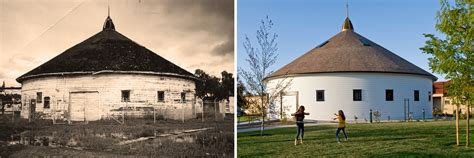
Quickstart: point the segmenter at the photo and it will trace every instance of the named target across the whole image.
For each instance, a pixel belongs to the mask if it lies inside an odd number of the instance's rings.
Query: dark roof
[[[349,19],[346,18],[342,31],[298,58],[271,74],[268,78],[294,74],[324,73],[331,72],[372,72],[393,73],[414,74],[427,76],[435,80],[437,80],[435,76],[393,53],[379,45],[360,35],[353,31],[353,27]]]
[[[160,74],[184,77],[187,78],[195,78],[194,75],[133,41],[116,31],[111,19],[107,17],[103,30],[82,42],[76,45],[36,68],[21,76],[16,80],[20,83],[27,78],[46,75],[68,74],[105,72],[119,72],[123,73],[129,72],[142,73]]]

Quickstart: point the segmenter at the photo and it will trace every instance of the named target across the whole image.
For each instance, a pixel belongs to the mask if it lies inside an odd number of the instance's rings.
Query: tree
[[[234,78],[232,73],[228,73],[227,71],[223,71],[222,73],[221,71],[221,79],[220,88],[222,91],[221,95],[222,94],[221,98],[224,99],[228,99],[230,95],[231,96],[234,96]]]
[[[215,77],[208,74],[202,70],[200,69],[196,69],[195,71],[195,75],[199,80],[197,81],[196,88],[196,96],[200,98],[204,98],[207,97],[215,99],[220,100],[228,99],[229,96],[233,95],[234,87],[234,81],[233,74],[225,71],[221,72],[222,78]]]
[[[450,80],[449,85],[447,85],[448,95],[452,97],[454,102],[456,105],[456,142],[459,146],[459,107],[461,103],[468,107],[467,113],[466,146],[469,146],[469,107],[472,106],[474,91],[473,84],[474,70],[473,47],[473,39],[474,31],[472,27],[474,18],[472,4],[469,0],[455,0],[455,6],[450,6],[447,0],[441,0],[441,8],[437,13],[437,17],[436,30],[444,34],[445,38],[443,39],[436,37],[432,34],[424,34],[424,36],[428,38],[424,47],[420,48],[424,53],[432,55],[429,59],[429,67],[435,72],[444,75],[446,79]]]
[[[211,97],[215,97],[217,93],[218,94],[219,94],[218,89],[219,84],[219,80],[217,77],[208,75],[207,73],[200,69],[196,69],[195,72],[195,76],[199,79],[196,85],[196,96],[200,98]]]
[[[276,40],[278,36],[276,33],[272,33],[271,30],[274,24],[272,20],[266,15],[266,19],[261,20],[261,25],[257,31],[256,36],[259,48],[254,47],[249,37],[246,35],[243,43],[247,56],[246,60],[249,66],[249,70],[241,68],[238,69],[240,78],[242,78],[243,84],[245,88],[249,94],[254,96],[258,96],[260,101],[255,103],[259,104],[258,109],[261,115],[261,134],[262,136],[265,126],[265,120],[267,113],[272,111],[272,106],[269,106],[273,99],[275,99],[275,94],[279,94],[278,90],[279,91],[287,87],[284,86],[268,91],[264,79],[269,76],[273,72],[268,69],[275,63],[278,56],[277,51],[278,49]]]
[[[237,86],[237,101],[238,111],[238,115],[241,115],[243,109],[247,109],[249,104],[247,102],[245,98],[245,92],[246,90],[239,78],[238,77]]]

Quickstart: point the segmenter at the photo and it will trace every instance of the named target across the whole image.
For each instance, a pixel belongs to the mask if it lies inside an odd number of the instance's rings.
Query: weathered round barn
[[[310,114],[306,119],[323,120],[332,120],[337,110],[344,110],[347,120],[369,120],[371,111],[373,117],[377,117],[381,120],[395,119],[401,120],[410,118],[414,119],[431,118],[432,114],[432,103],[431,98],[432,82],[438,78],[424,70],[355,32],[351,20],[347,17],[342,27],[342,31],[303,55],[276,71],[265,79],[269,90],[279,89],[276,86],[289,85],[273,103],[276,107],[277,114],[272,117],[290,117],[290,114],[295,112],[298,106],[303,105]]]
[[[47,118],[62,117],[71,121],[90,121],[102,119],[116,115],[120,115],[120,110],[132,115],[138,111],[149,111],[151,106],[169,109],[167,114],[176,118],[191,118],[194,104],[190,104],[195,100],[195,84],[196,78],[192,74],[133,41],[116,31],[112,19],[108,16],[100,32],[76,45],[36,68],[17,78],[18,82],[22,84],[21,92],[23,105],[22,112],[22,117],[27,118],[34,117],[35,113]]]

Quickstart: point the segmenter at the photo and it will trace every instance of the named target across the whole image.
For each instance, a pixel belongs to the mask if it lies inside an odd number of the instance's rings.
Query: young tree
[[[247,90],[250,95],[257,96],[259,97],[259,101],[254,103],[260,104],[258,106],[258,110],[261,115],[261,134],[262,136],[265,126],[265,120],[267,113],[272,111],[270,106],[275,94],[280,94],[276,91],[282,91],[284,86],[267,91],[267,88],[264,79],[273,72],[269,69],[276,61],[278,55],[277,52],[278,49],[276,40],[278,36],[276,33],[272,33],[271,30],[274,24],[272,20],[268,16],[267,15],[265,19],[261,20],[261,24],[257,32],[256,36],[259,48],[253,46],[251,41],[247,35],[243,44],[243,45],[247,54],[246,60],[249,66],[249,71],[241,68],[238,69],[240,77],[242,78],[243,84]]]
[[[424,53],[432,55],[429,59],[429,65],[433,71],[445,75],[446,79],[450,80],[449,85],[447,85],[448,95],[450,95],[456,105],[456,142],[459,146],[459,107],[462,103],[467,106],[467,117],[466,142],[466,146],[469,146],[469,107],[472,105],[474,92],[473,84],[474,71],[473,46],[473,39],[474,31],[473,27],[474,16],[472,12],[473,8],[472,0],[455,0],[455,5],[453,6],[449,5],[448,0],[441,0],[441,8],[437,13],[437,17],[436,30],[444,34],[445,38],[443,39],[436,37],[432,34],[424,34],[425,37],[429,38],[424,47],[420,48]]]

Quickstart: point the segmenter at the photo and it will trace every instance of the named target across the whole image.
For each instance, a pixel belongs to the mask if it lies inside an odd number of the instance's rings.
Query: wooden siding
[[[28,103],[29,99],[36,99],[36,92],[42,92],[43,97],[51,97],[51,105],[49,109],[43,108],[43,103],[37,103],[35,111],[43,113],[50,117],[54,111],[66,111],[72,104],[70,98],[74,93],[89,92],[98,92],[98,101],[93,100],[94,104],[85,103],[89,106],[98,106],[93,110],[98,112],[97,117],[95,116],[92,118],[102,118],[107,117],[112,113],[111,110],[126,106],[134,107],[143,106],[167,106],[162,109],[173,109],[182,108],[181,104],[181,93],[186,92],[186,103],[193,103],[195,96],[195,84],[193,80],[184,79],[175,77],[135,74],[100,74],[96,75],[86,75],[58,77],[46,77],[27,80],[23,82],[22,91],[21,90],[23,103]],[[130,90],[130,102],[121,102],[121,90]],[[165,91],[165,102],[158,102],[157,97],[157,91]],[[28,110],[28,105],[24,104],[24,112]],[[188,115],[186,118],[190,118]]]

